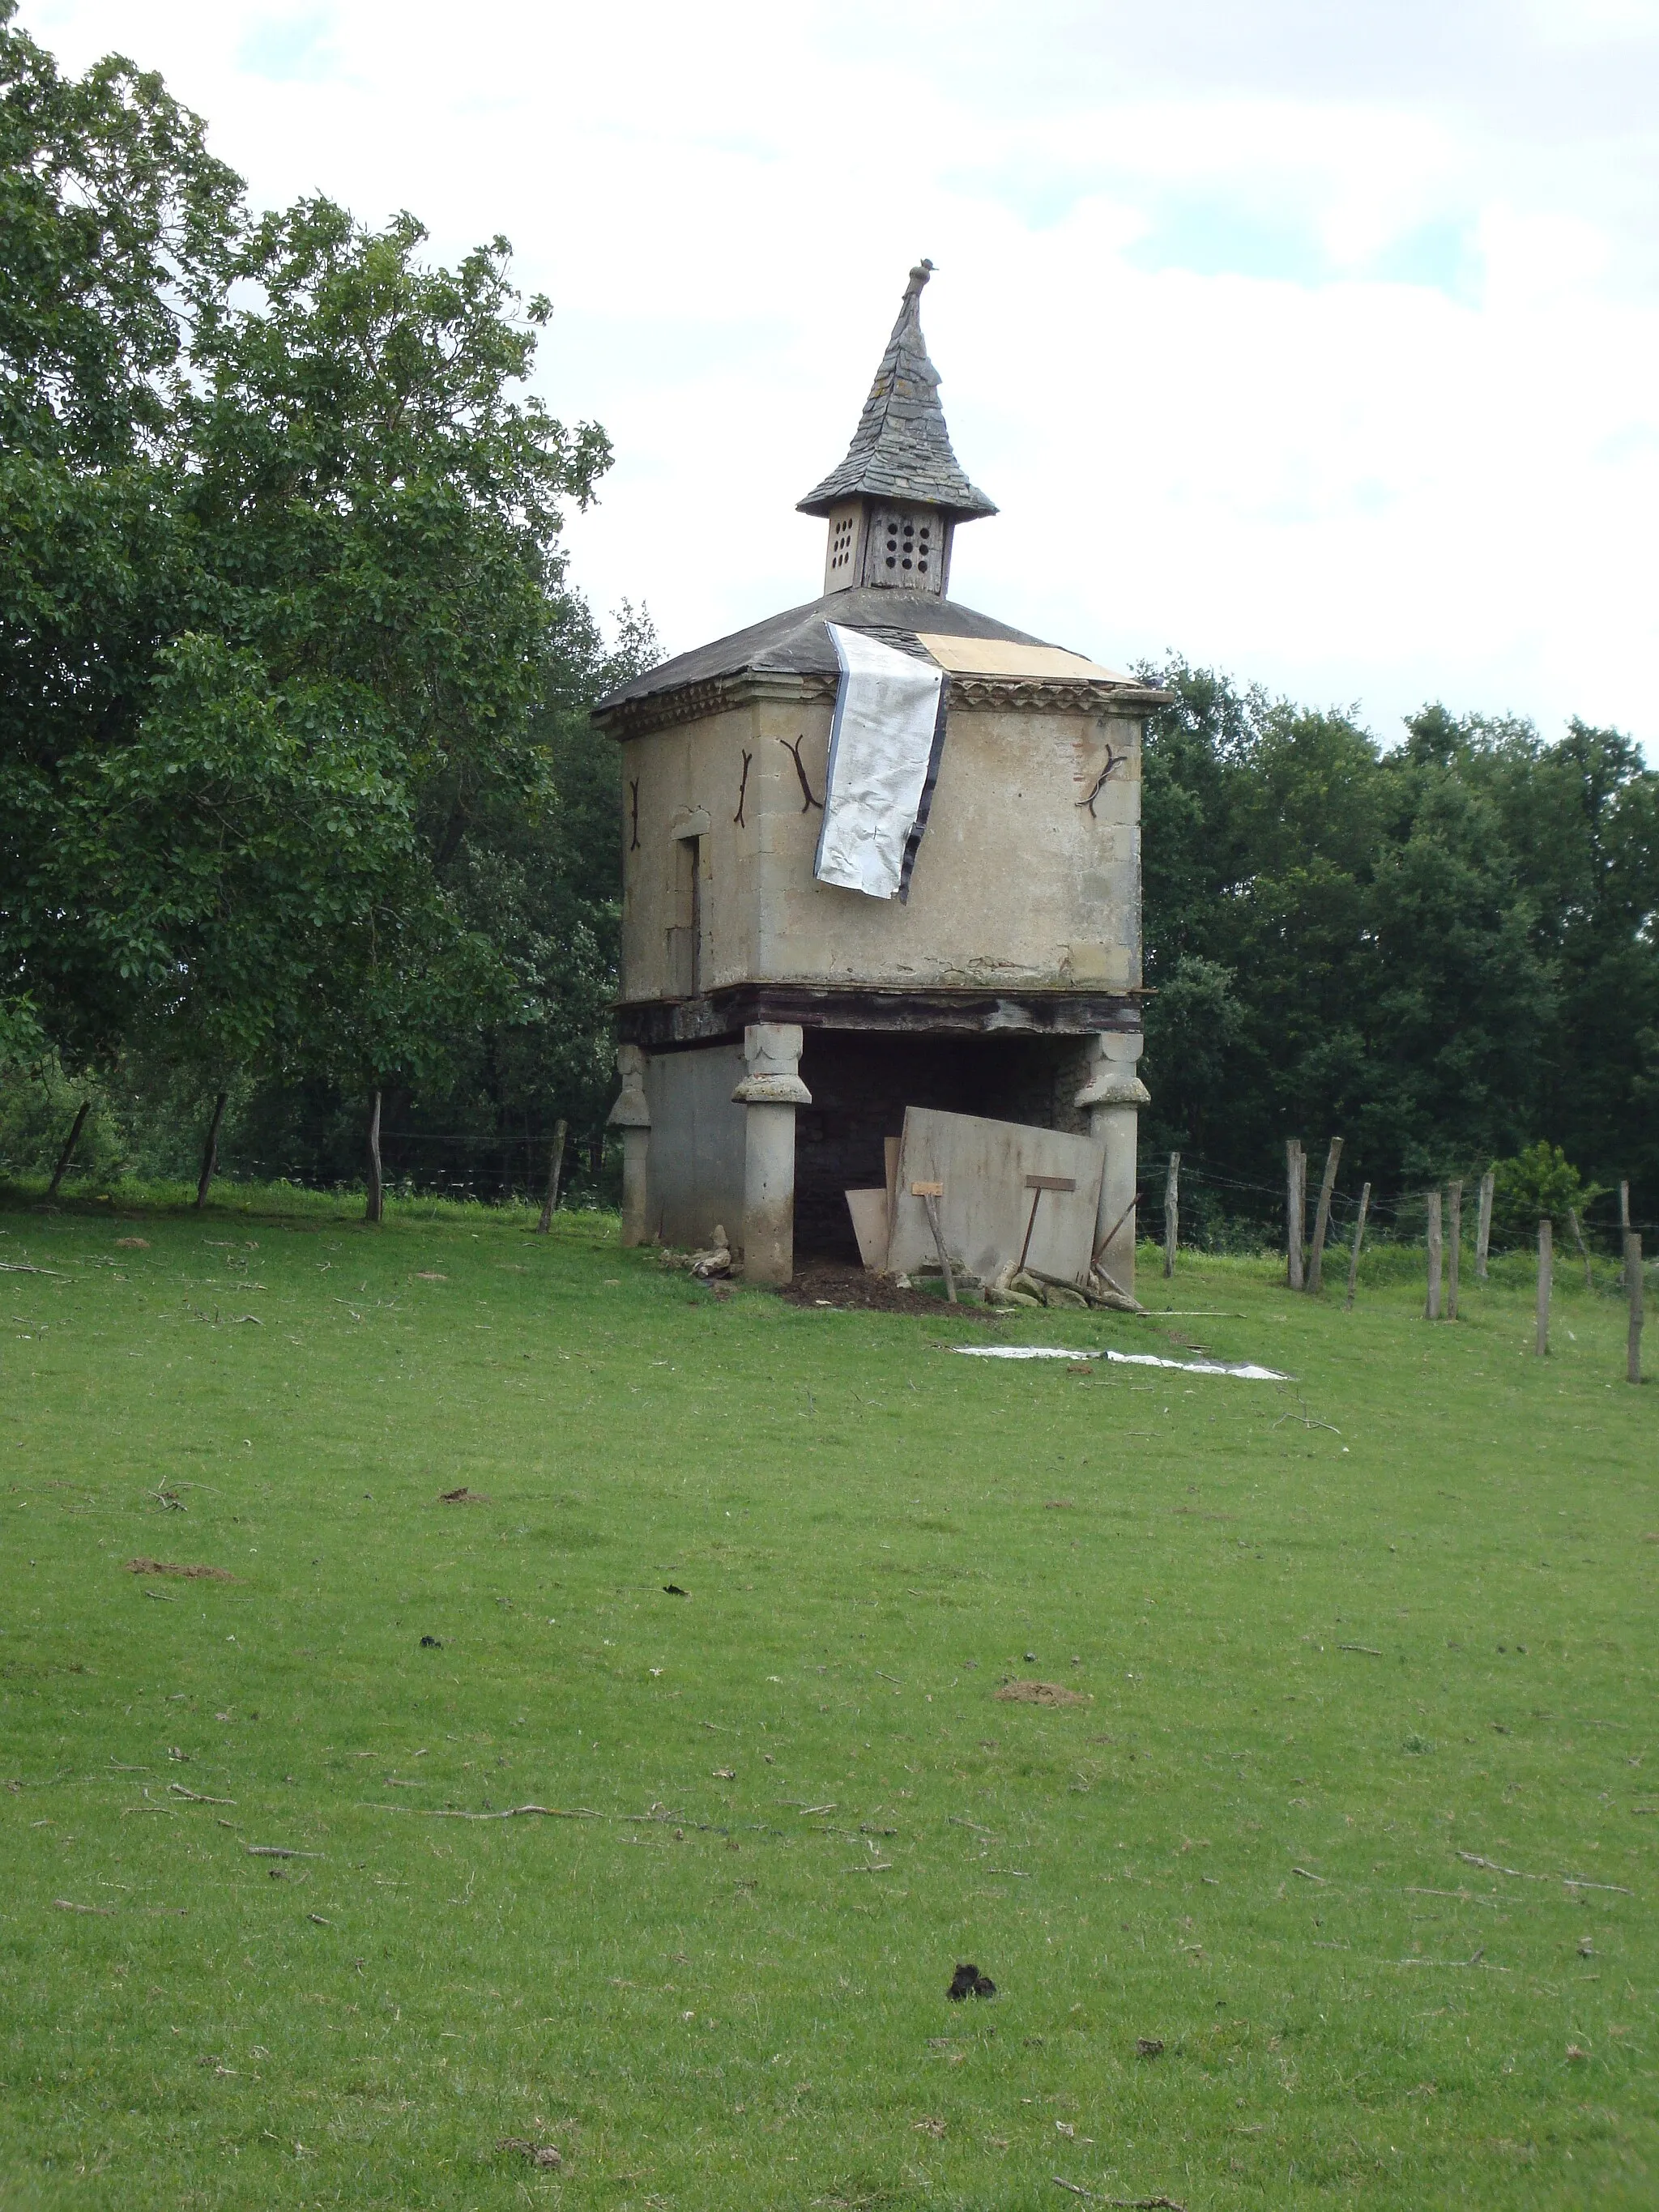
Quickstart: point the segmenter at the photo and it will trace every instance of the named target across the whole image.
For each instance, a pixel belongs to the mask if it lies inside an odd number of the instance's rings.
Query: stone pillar
[[[625,1043],[617,1048],[617,1064],[623,1088],[608,1117],[609,1125],[622,1129],[623,1164],[621,1243],[625,1246],[637,1246],[650,1241],[648,1159],[652,1121],[642,1085],[647,1056],[639,1046]]]
[[[1134,1071],[1145,1042],[1139,1032],[1108,1032],[1094,1039],[1094,1054],[1076,1104],[1089,1114],[1090,1133],[1104,1149],[1104,1168],[1095,1233],[1099,1264],[1121,1291],[1133,1297],[1136,1224],[1134,1206],[1138,1168],[1138,1109],[1150,1102],[1150,1094]],[[1103,1252],[1098,1249],[1102,1238],[1107,1239]]]
[[[799,1025],[763,1024],[745,1027],[744,1053],[750,1072],[732,1095],[745,1109],[744,1214],[742,1230],[744,1279],[751,1283],[782,1285],[793,1278],[796,1108],[811,1103],[811,1095],[797,1073],[804,1036]]]

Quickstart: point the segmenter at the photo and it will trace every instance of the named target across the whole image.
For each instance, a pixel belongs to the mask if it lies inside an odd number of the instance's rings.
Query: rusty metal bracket
[[[1118,755],[1114,753],[1109,742],[1106,748],[1107,760],[1085,797],[1074,804],[1079,808],[1086,806],[1092,819],[1097,819],[1095,810],[1095,803],[1108,779],[1117,766],[1122,765],[1127,757],[1127,754]]]
[[[744,820],[744,808],[747,781],[752,757],[751,752],[745,749],[742,755],[742,775],[737,811],[732,818],[735,826],[746,826]]]
[[[822,811],[823,803],[812,793],[808,777],[800,757],[799,749],[805,736],[805,732],[793,742],[780,738],[776,740],[791,753],[803,793],[803,805],[801,811],[804,814],[815,806]]]

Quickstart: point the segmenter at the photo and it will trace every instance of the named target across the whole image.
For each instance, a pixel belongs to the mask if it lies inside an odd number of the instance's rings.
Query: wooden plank
[[[1032,1196],[1023,1188],[1026,1173],[1052,1175],[1075,1182],[1075,1190],[1041,1194],[1038,1221],[1028,1258],[1048,1271],[1077,1285],[1085,1280],[1092,1249],[1103,1157],[1101,1147],[1087,1136],[911,1105],[906,1111],[889,1267],[910,1273],[930,1260],[934,1248],[922,1200],[910,1194],[913,1182],[942,1182],[941,1223],[951,1256],[987,1283],[1018,1255]]]
[[[1105,1032],[1137,1033],[1141,1029],[1140,993],[1036,988],[999,993],[975,989],[745,984],[724,987],[697,997],[617,1002],[617,1038],[652,1049],[704,1042],[738,1036],[750,1024],[778,1022],[818,1029],[969,1036],[1012,1034],[1086,1036]]]
[[[1024,1186],[1027,1190],[1045,1191],[1074,1192],[1078,1187],[1076,1178],[1052,1176],[1027,1174],[1024,1179]]]
[[[927,1218],[941,1269],[948,1302],[954,1305],[958,1302],[939,1210],[939,1200],[942,1194],[942,1185],[912,1185],[912,1194],[923,1197]]]
[[[878,1189],[848,1189],[844,1193],[864,1267],[871,1273],[878,1273],[885,1267],[890,1237],[887,1194],[884,1187]]]

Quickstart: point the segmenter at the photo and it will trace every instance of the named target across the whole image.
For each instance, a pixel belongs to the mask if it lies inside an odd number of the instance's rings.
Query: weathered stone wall
[[[647,1234],[680,1249],[706,1248],[716,1223],[726,1228],[734,1248],[740,1247],[744,1231],[745,1109],[731,1095],[748,1072],[740,1042],[651,1055],[645,1062],[643,1088],[652,1116]]]
[[[686,966],[670,933],[690,921],[677,833],[690,825],[702,839],[700,990],[744,981],[795,981],[858,986],[1073,987],[1123,991],[1139,986],[1139,722],[1090,701],[1078,707],[952,703],[936,792],[906,905],[817,884],[811,871],[822,812],[805,804],[794,750],[814,798],[823,799],[831,711],[827,697],[778,688],[700,720],[624,740],[624,848],[633,842],[633,786],[638,785],[637,849],[625,849],[623,998],[632,1000],[686,995]]]

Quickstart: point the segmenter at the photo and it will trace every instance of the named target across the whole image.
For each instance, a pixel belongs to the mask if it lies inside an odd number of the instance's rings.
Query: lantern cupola
[[[892,589],[943,598],[947,592],[951,543],[957,523],[996,514],[995,505],[966,477],[954,453],[939,396],[939,377],[927,354],[920,319],[920,298],[933,270],[926,259],[912,268],[898,315],[847,456],[799,505],[799,512],[825,517],[828,527],[823,589],[826,595],[856,588]]]

